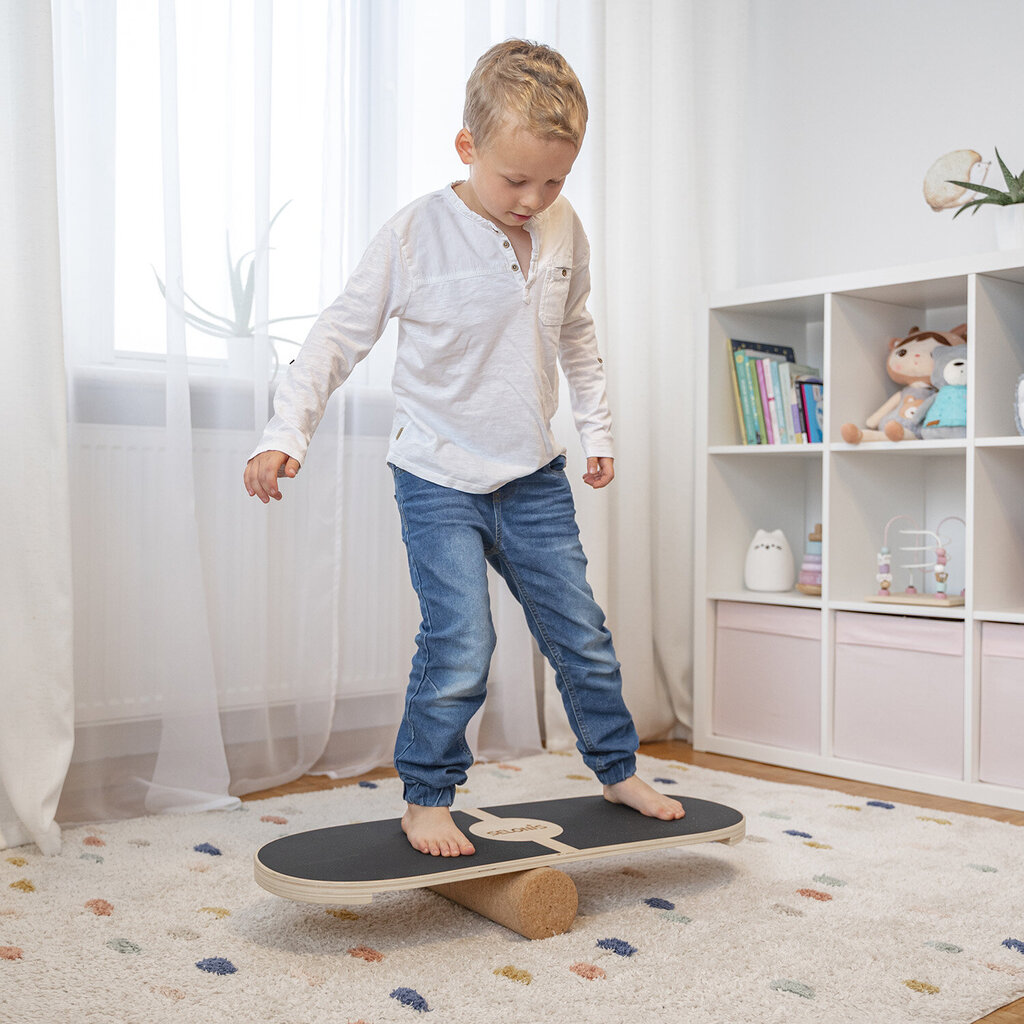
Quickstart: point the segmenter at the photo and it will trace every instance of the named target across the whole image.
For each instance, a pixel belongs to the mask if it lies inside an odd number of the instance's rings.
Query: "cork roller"
[[[541,867],[530,870],[472,879],[429,887],[434,891],[457,903],[530,939],[544,938],[563,933],[571,927],[577,911],[578,897],[576,887],[567,874],[549,867]]]

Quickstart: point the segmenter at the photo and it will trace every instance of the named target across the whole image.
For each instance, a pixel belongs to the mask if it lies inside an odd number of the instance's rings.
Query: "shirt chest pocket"
[[[542,290],[540,302],[540,321],[546,326],[559,326],[563,323],[572,275],[571,267],[556,267],[548,268],[542,282]]]

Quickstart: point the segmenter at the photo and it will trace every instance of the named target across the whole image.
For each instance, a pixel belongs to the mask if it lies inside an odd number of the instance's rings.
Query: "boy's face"
[[[550,206],[558,196],[578,153],[577,147],[568,140],[539,138],[517,127],[504,126],[491,137],[483,148],[477,147],[470,132],[464,127],[456,137],[456,149],[463,162],[470,166],[469,188],[464,198],[472,210],[501,227],[521,227],[532,217]]]

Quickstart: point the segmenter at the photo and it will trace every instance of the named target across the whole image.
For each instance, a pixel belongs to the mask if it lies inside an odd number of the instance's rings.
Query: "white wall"
[[[923,176],[937,157],[953,149],[972,148],[993,161],[987,182],[1002,187],[1002,177],[994,160],[995,145],[1014,173],[1024,168],[1024,60],[1024,1],[1008,0],[751,0],[743,160],[739,178],[738,287],[926,261],[995,249],[994,208],[952,219],[952,212],[933,213],[922,197]]]

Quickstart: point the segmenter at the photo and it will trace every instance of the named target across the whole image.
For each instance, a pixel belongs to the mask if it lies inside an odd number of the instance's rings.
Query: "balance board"
[[[708,842],[739,843],[745,835],[745,820],[741,812],[721,804],[667,793],[682,803],[686,813],[683,819],[663,821],[610,802],[598,795],[452,811],[455,824],[471,838],[477,853],[453,858],[431,857],[412,848],[401,829],[400,818],[331,827],[288,835],[266,844],[255,854],[254,877],[259,886],[276,895],[301,902],[344,906],[370,903],[375,894],[428,887],[531,938],[565,931],[576,914],[576,891],[571,879],[553,868],[584,859]]]

